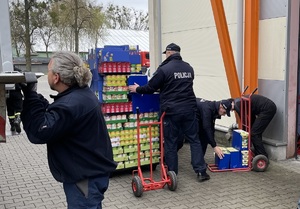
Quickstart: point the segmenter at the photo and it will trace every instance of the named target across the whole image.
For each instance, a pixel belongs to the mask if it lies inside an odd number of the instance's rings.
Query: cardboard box
[[[138,151],[137,150],[137,145],[127,145],[129,146],[124,146],[124,153],[129,153]]]
[[[124,153],[123,148],[124,147],[118,146],[114,147],[112,147],[113,153],[115,155],[119,154],[123,154]]]
[[[229,150],[228,152],[226,148],[221,148],[224,154],[224,156],[221,160],[215,153],[215,164],[217,165],[219,170],[228,169],[229,169],[230,165],[230,154]]]
[[[121,169],[123,169],[125,166],[123,162],[119,162],[117,166],[116,170]]]
[[[131,160],[129,161],[125,161],[125,168],[136,167],[137,165],[137,161],[135,160]]]
[[[237,168],[241,168],[242,165],[241,160],[241,155],[240,151],[232,147],[228,147],[227,149],[230,153],[230,161],[229,168],[232,169]]]
[[[248,132],[244,131],[240,129],[238,129],[233,131],[232,143],[232,147],[233,147],[240,151],[243,150],[248,150],[248,134],[249,136]]]
[[[240,154],[241,160],[241,167],[248,167],[249,159],[249,151],[247,150],[243,150],[239,153],[242,153]]]
[[[118,155],[113,155],[113,157],[114,161],[119,162],[128,160],[128,158],[127,154],[116,154]]]

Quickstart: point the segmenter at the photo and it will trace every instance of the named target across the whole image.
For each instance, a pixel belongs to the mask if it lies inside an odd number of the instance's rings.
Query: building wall
[[[174,42],[181,46],[181,52],[183,59],[191,64],[195,71],[194,89],[196,96],[210,100],[219,100],[230,97],[230,94],[226,76],[215,24],[211,4],[209,0],[202,1],[196,0],[190,0],[184,3],[179,0],[165,0],[161,2],[162,14],[161,18],[162,24],[162,47],[165,47],[169,42]],[[228,0],[223,0],[224,8],[227,20],[230,35],[232,43],[233,53],[236,51],[236,12],[229,12],[232,11],[236,11],[236,1]],[[221,120],[217,120],[217,124],[227,127],[236,121],[234,115],[231,118],[225,117]]]
[[[211,5],[210,0],[190,0],[184,2],[180,0],[165,0],[161,2],[161,15],[162,51],[167,44],[174,42],[181,46],[181,53],[184,60],[188,62],[194,67],[195,75],[194,89],[197,97],[200,97],[211,100],[218,100],[230,97],[230,95],[218,38]],[[277,104],[278,110],[275,117],[264,134],[264,138],[274,140],[282,144],[288,140],[285,134],[285,123],[287,122],[286,111],[288,93],[286,89],[287,83],[286,79],[287,73],[287,56],[288,0],[261,0],[260,5],[259,38],[259,54],[258,65],[259,93],[270,98]],[[236,57],[237,39],[237,1],[227,0],[223,0],[223,4],[227,21],[230,38],[234,56]],[[228,126],[235,121],[235,117],[225,117],[215,122],[221,126]]]

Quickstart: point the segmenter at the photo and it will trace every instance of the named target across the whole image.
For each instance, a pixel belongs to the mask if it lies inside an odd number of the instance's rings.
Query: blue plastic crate
[[[104,45],[104,49],[111,50],[115,50],[113,51],[117,50],[124,51],[128,51],[130,50],[130,46],[128,45]]]
[[[139,55],[129,55],[129,62],[132,64],[141,64],[141,56]]]
[[[136,112],[136,108],[138,107],[140,112],[142,113],[145,112],[159,112],[159,94],[144,94],[132,93],[130,94],[132,101],[132,110],[135,114]],[[148,79],[146,75],[130,75],[127,80],[128,85],[132,85],[135,83],[140,84],[138,85],[142,86],[148,83]]]

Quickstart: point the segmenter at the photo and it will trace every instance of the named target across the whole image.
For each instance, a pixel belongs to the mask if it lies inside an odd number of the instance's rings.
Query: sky
[[[148,0],[95,0],[99,3],[101,3],[105,6],[109,5],[107,4],[109,3],[113,3],[115,5],[124,6],[129,8],[133,8],[137,10],[142,10],[147,12],[148,10]]]

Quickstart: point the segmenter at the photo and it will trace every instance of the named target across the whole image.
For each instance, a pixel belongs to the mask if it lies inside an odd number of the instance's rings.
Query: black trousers
[[[255,155],[261,154],[266,156],[267,158],[268,156],[268,155],[265,150],[262,140],[262,135],[265,130],[273,118],[275,114],[277,109],[275,104],[273,103],[269,103],[265,109],[265,111],[263,111],[257,115],[252,124],[251,131],[251,139],[253,146],[255,150]]]
[[[182,142],[183,136],[187,139],[190,145],[191,155],[191,162],[195,173],[201,173],[206,172],[206,164],[202,153],[202,149],[198,134],[198,121],[196,115],[194,111],[190,111],[190,112],[174,114],[175,115],[166,115],[163,122],[164,126],[164,142],[165,160],[167,167],[168,165],[168,170],[173,171],[178,175],[178,156],[177,152],[179,146],[182,146],[183,140]]]
[[[8,116],[14,116],[16,112],[17,113],[18,113],[22,111],[23,102],[22,98],[23,98],[21,91],[22,90],[10,90],[9,93],[9,97],[6,99],[7,111]]]

